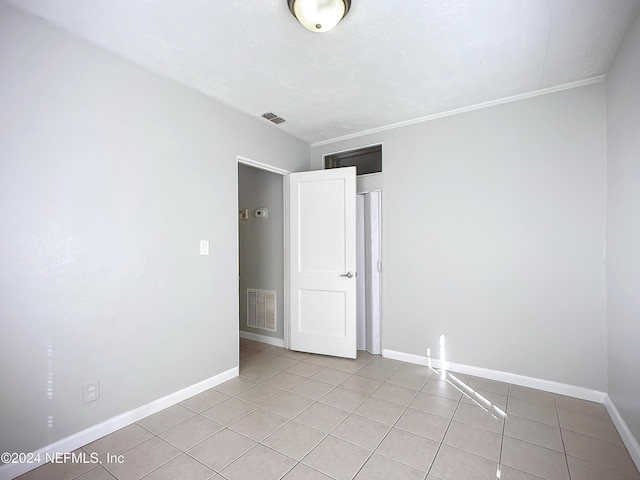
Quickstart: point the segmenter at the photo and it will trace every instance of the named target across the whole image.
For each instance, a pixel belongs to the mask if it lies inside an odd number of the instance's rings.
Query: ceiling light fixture
[[[304,27],[313,32],[322,33],[326,32],[334,28],[347,14],[350,8],[351,0],[287,0],[288,6],[291,12]]]

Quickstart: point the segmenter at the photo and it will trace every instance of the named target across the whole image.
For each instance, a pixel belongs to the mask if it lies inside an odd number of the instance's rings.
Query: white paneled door
[[[356,172],[355,166],[325,170],[289,174],[289,214],[290,322],[290,349],[299,351],[352,358],[356,357]]]

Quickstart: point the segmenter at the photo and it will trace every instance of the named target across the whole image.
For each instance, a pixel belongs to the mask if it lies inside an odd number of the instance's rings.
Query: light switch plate
[[[200,255],[209,255],[209,241],[207,240],[200,240]]]

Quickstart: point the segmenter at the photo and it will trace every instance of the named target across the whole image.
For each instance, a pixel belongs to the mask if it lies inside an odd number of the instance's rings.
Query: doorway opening
[[[246,159],[238,158],[238,220],[239,328],[240,337],[282,347],[284,343],[285,284],[284,207],[284,183],[287,173]]]
[[[289,300],[287,269],[288,248],[287,241],[287,171],[238,156],[237,174],[238,200],[238,266],[239,310],[238,325],[240,337],[276,346],[289,348],[288,304]],[[359,193],[356,197],[357,290],[356,350],[366,350],[373,354],[381,353],[381,212],[382,195],[380,191]]]

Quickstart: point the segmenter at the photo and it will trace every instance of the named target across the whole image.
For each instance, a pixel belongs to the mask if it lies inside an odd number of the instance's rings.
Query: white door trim
[[[283,197],[284,207],[283,214],[284,230],[283,234],[284,250],[284,291],[283,295],[284,305],[283,345],[284,349],[290,349],[291,315],[291,308],[290,291],[291,287],[290,278],[290,241],[289,237],[290,233],[289,185],[289,177],[287,175],[283,177]]]
[[[264,170],[285,176],[292,172],[278,167],[277,167],[257,161],[238,155],[237,158],[237,162],[260,169]]]

